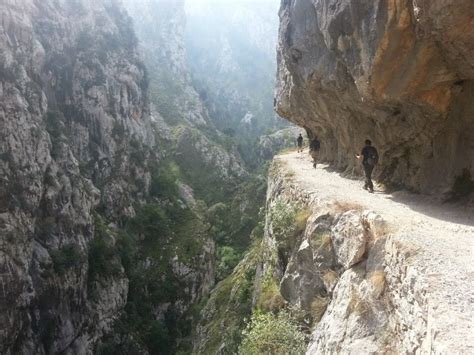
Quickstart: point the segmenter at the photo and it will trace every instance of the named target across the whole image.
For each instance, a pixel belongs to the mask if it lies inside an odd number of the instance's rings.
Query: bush
[[[276,315],[271,313],[263,314],[253,314],[251,321],[243,332],[243,339],[238,353],[244,355],[277,354],[301,354],[305,353],[306,347],[306,339],[305,335],[300,329],[296,323],[291,317],[289,313],[283,311]]]
[[[121,266],[115,258],[117,254],[117,252],[114,246],[108,244],[106,240],[100,236],[96,236],[89,244],[89,253],[88,257],[89,265],[89,281],[96,281],[100,277],[118,276],[121,272]]]
[[[271,208],[270,212],[270,216],[272,224],[272,228],[273,236],[277,241],[283,241],[290,237],[295,233],[296,229],[295,219],[297,211],[295,206],[291,206],[281,201],[277,201],[275,205]]]
[[[271,272],[267,272],[264,277],[262,282],[261,291],[259,297],[257,301],[257,307],[261,310],[265,312],[275,312],[280,310],[285,306],[285,301],[281,295],[279,287],[276,281]]]
[[[281,201],[277,201],[277,203],[271,208],[270,213],[271,225],[274,239],[276,240],[279,252],[283,254],[283,256],[288,256],[294,246],[299,235],[304,231],[309,213],[306,209],[302,209],[297,206],[287,204]]]
[[[179,196],[179,188],[177,182],[179,179],[179,169],[176,164],[171,163],[169,164],[164,163],[164,164],[154,171],[152,176],[152,180],[150,188],[150,194],[155,197],[174,200]]]
[[[217,280],[221,280],[228,276],[239,262],[241,259],[242,255],[233,248],[229,246],[225,246],[218,249],[218,259],[217,276]]]
[[[53,262],[54,269],[57,274],[62,275],[70,269],[79,267],[84,261],[84,255],[79,251],[77,245],[69,244],[51,253],[51,257]]]

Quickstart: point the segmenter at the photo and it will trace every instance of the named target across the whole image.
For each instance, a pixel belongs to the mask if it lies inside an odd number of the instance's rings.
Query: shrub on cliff
[[[270,313],[253,315],[251,321],[247,327],[243,332],[243,339],[239,350],[239,354],[251,355],[256,354],[303,354],[306,349],[305,335],[300,329],[296,323],[291,317],[289,313],[283,311],[276,315]]]
[[[274,239],[276,240],[279,251],[285,254],[289,253],[292,249],[299,235],[304,231],[309,214],[308,210],[297,206],[287,204],[281,201],[277,201],[271,208],[270,212],[271,228]]]

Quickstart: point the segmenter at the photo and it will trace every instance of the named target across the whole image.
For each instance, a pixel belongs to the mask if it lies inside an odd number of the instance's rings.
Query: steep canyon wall
[[[127,341],[139,343],[138,348],[145,351],[143,338],[129,333],[158,328],[171,311],[178,320],[213,282],[213,244],[191,208],[193,198],[181,201],[172,182],[163,181],[159,172],[163,147],[157,143],[158,127],[150,112],[148,96],[149,79],[141,57],[131,19],[117,1],[81,1],[7,0],[0,3],[0,209],[0,350],[1,354],[91,353],[123,314],[125,308],[129,311],[140,294],[140,305],[146,306],[140,329],[128,328]],[[166,219],[173,213],[184,214],[198,236],[192,236],[194,246],[180,249],[176,246],[193,233],[183,232]],[[179,283],[180,295],[153,292],[140,276],[157,287],[163,282],[169,285]]]
[[[411,0],[344,1],[338,0],[283,0],[280,11],[280,28],[278,52],[278,79],[275,103],[277,113],[302,126],[311,134],[321,137],[324,158],[341,168],[350,172],[355,165],[354,154],[359,151],[365,139],[370,138],[381,152],[381,166],[377,173],[381,181],[404,185],[419,191],[434,193],[446,193],[452,188],[456,177],[464,174],[466,180],[474,174],[473,98],[474,94],[474,32],[472,28],[474,13],[473,1]]]

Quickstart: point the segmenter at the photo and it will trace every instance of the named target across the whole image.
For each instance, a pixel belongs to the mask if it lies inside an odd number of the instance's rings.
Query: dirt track
[[[397,238],[412,244],[418,251],[415,262],[428,280],[430,331],[450,349],[450,353],[474,353],[474,212],[463,207],[444,204],[430,197],[404,192],[389,194],[379,191],[371,194],[362,189],[363,182],[344,178],[324,165],[320,165],[314,170],[308,153],[291,153],[279,155],[275,159],[285,164],[292,179],[299,187],[323,200],[333,200],[353,203],[374,211],[381,215],[396,232]]]

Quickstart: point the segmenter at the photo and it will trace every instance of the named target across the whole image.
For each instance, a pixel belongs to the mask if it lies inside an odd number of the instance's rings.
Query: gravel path
[[[427,293],[429,306],[428,327],[434,339],[446,346],[446,353],[474,354],[474,211],[465,207],[443,204],[431,197],[403,192],[389,194],[379,191],[371,194],[362,189],[363,184],[362,180],[352,180],[341,177],[338,173],[332,171],[325,165],[320,165],[314,170],[308,153],[291,153],[279,155],[275,159],[285,164],[293,181],[303,189],[323,200],[333,200],[355,203],[380,214],[395,231],[396,238],[415,246],[418,251],[414,262],[428,281]]]

